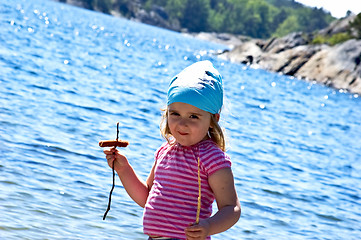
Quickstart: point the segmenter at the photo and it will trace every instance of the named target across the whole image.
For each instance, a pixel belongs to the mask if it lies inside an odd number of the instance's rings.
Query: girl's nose
[[[182,126],[186,127],[187,125],[187,119],[183,119],[183,118],[179,121],[179,125]]]

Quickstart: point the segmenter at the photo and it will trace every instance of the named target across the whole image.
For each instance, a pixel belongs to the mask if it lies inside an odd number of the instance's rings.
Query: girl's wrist
[[[209,220],[211,219],[209,218],[201,220],[200,225],[204,228],[205,232],[206,237],[207,236],[210,236],[211,234],[210,235],[211,231],[211,224]]]
[[[128,172],[131,167],[129,163],[128,162],[122,165],[118,164],[119,165],[115,164],[114,168],[116,169],[113,169],[117,172],[118,176],[121,176],[124,172]]]

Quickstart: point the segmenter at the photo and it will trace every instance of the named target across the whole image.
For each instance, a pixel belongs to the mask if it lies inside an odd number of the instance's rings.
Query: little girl
[[[144,208],[143,221],[144,234],[149,235],[149,239],[210,239],[210,235],[222,232],[230,228],[238,221],[241,211],[240,204],[236,193],[230,159],[225,152],[225,142],[223,133],[218,123],[223,102],[223,89],[221,76],[209,61],[200,61],[186,68],[172,79],[168,92],[168,100],[161,124],[161,133],[167,141],[155,152],[155,162],[145,183],[136,174],[125,156],[113,148],[104,151],[109,166],[113,166],[129,196],[138,204]],[[212,204],[215,198],[219,210],[212,216]],[[197,204],[200,194],[200,210]]]

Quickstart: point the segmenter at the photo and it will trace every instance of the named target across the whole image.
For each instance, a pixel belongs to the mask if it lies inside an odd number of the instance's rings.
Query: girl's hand
[[[206,219],[200,221],[199,224],[190,224],[190,226],[185,229],[185,233],[187,238],[187,240],[204,240],[209,234],[210,229],[210,225]]]
[[[114,147],[113,148],[107,149],[103,151],[106,156],[107,161],[110,168],[112,168],[114,161],[114,170],[117,172],[119,172],[127,166],[129,165],[127,158],[122,154]]]

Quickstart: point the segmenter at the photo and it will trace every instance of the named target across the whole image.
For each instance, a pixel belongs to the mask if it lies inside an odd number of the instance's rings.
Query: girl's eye
[[[179,113],[175,112],[170,112],[170,115],[173,116],[179,116]]]
[[[190,118],[193,119],[197,119],[200,118],[196,115],[191,115]]]

